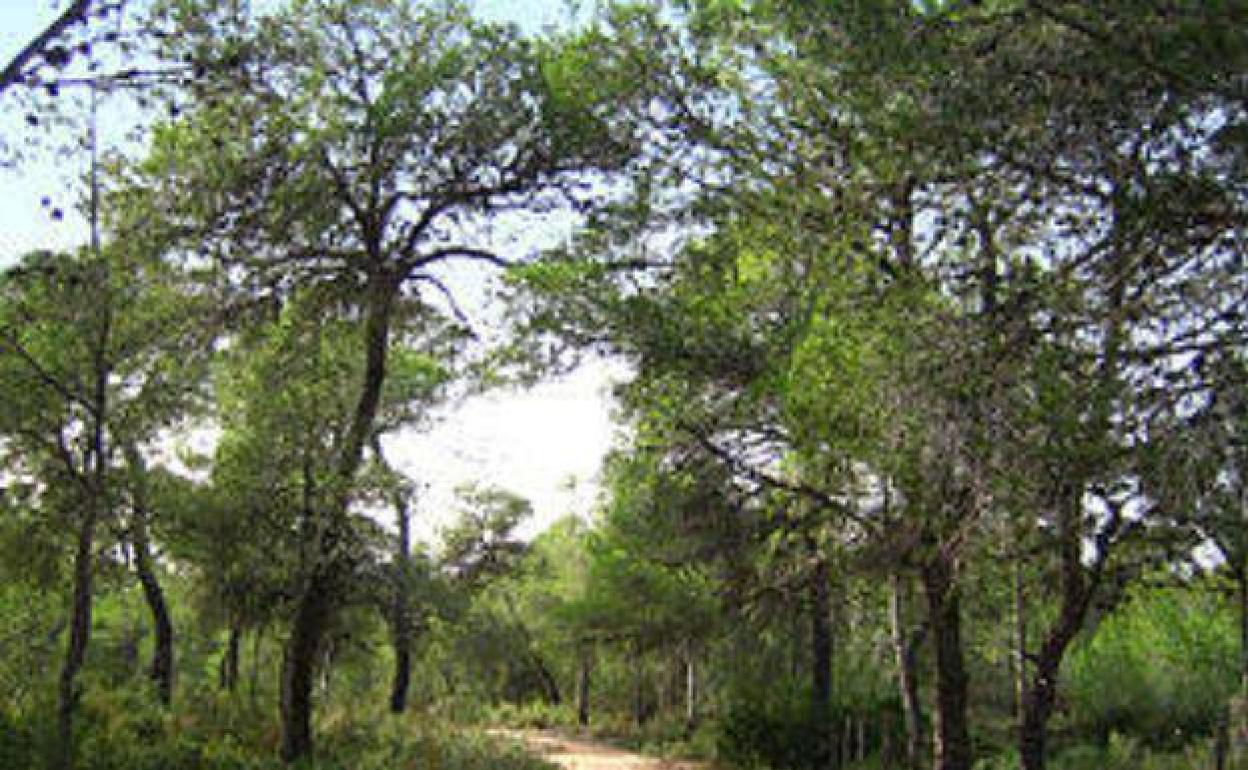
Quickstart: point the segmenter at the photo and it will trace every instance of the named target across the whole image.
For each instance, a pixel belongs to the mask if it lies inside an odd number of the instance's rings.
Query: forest
[[[1243,0],[624,0],[565,4],[558,23],[524,23],[549,2],[514,0],[509,21],[458,0],[59,0],[0,71],[0,209],[32,193],[44,212],[11,242],[57,244],[0,254],[0,769],[135,770],[541,770],[552,765],[512,735],[565,735],[721,770],[1229,770],[1248,767],[1248,10]],[[475,394],[515,392],[605,359],[625,373],[611,385],[617,434],[590,504],[539,523],[532,502],[505,484],[467,484],[425,539],[421,491],[446,468],[398,463],[408,441]],[[22,176],[49,157],[82,171],[65,184],[29,193]]]

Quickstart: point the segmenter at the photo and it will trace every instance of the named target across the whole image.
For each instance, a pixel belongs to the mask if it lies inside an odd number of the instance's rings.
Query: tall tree
[[[73,761],[73,717],[78,697],[77,675],[84,664],[90,630],[94,570],[100,527],[114,523],[119,495],[128,487],[117,479],[123,445],[148,441],[182,415],[203,348],[186,346],[194,336],[194,300],[178,295],[167,267],[111,245],[73,255],[36,252],[4,275],[0,346],[1,383],[7,392],[0,431],[7,439],[6,454],[12,465],[36,480],[51,509],[48,514],[65,517],[74,534],[71,619],[58,696],[58,767],[69,767]]]
[[[334,471],[319,516],[320,548],[297,605],[286,655],[282,755],[292,761],[312,751],[311,698],[316,652],[333,613],[338,585],[347,572],[338,554],[350,535],[347,508],[380,405],[396,311],[407,302],[452,311],[456,304],[438,270],[448,262],[465,261],[501,266],[508,264],[485,236],[485,226],[588,201],[603,193],[586,183],[623,168],[637,153],[632,130],[613,119],[646,82],[610,51],[608,35],[592,29],[576,38],[539,43],[521,38],[514,29],[478,23],[458,4],[419,9],[406,2],[338,0],[264,16],[233,16],[239,71],[229,96],[198,104],[188,119],[161,132],[144,170],[153,210],[168,212],[164,222],[192,251],[214,261],[221,277],[248,291],[281,295],[298,285],[333,285],[358,316],[364,366],[349,421],[335,449]],[[190,7],[181,19],[188,33],[174,42],[188,51],[213,50],[221,33]]]

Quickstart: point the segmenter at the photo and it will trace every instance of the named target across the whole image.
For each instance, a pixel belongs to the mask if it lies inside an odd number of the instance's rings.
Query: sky
[[[399,434],[386,441],[387,457],[415,482],[419,491],[414,533],[430,542],[453,518],[456,488],[466,483],[501,486],[531,500],[536,516],[523,530],[531,535],[565,514],[589,515],[596,498],[599,466],[614,437],[609,387],[626,372],[618,363],[594,359],[569,376],[541,383],[530,389],[501,391],[471,398],[443,415],[428,432]],[[74,186],[87,166],[84,152],[58,156],[47,151],[31,153],[12,168],[0,168],[0,268],[34,248],[66,248],[86,240],[86,224],[66,204],[63,221],[56,221],[42,199],[50,196],[56,205],[74,199]],[[55,17],[58,3],[48,0],[0,0],[0,63],[5,63]],[[529,31],[569,19],[565,4],[548,0],[478,0],[470,5],[485,18],[516,22]],[[28,134],[23,112],[7,93],[0,104],[0,136],[10,142]],[[103,116],[102,145],[124,146],[125,115]]]

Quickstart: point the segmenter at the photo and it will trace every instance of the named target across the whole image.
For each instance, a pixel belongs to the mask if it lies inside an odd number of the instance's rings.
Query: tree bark
[[[937,554],[922,568],[922,579],[928,607],[928,624],[932,634],[936,678],[934,767],[938,770],[970,770],[973,759],[967,716],[968,700],[968,679],[965,669],[961,630],[960,601],[953,574],[953,566],[943,554]]]
[[[892,589],[890,597],[890,613],[895,661],[897,669],[899,694],[901,699],[906,736],[905,753],[905,765],[911,768],[919,768],[923,739],[922,708],[919,698],[916,654],[917,642],[908,638],[903,609],[904,589],[902,576],[895,573],[892,577]]]

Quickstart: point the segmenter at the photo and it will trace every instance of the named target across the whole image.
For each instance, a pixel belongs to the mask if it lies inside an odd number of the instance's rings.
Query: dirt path
[[[493,735],[522,743],[531,751],[552,763],[568,770],[713,770],[709,764],[683,761],[677,762],[648,757],[589,740],[567,737],[548,730],[511,730],[500,729],[488,731]]]

